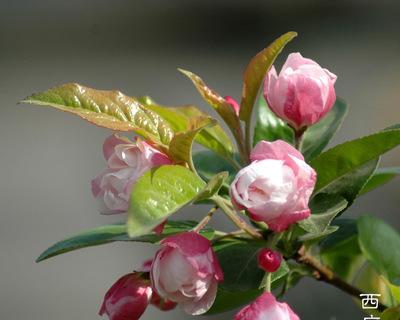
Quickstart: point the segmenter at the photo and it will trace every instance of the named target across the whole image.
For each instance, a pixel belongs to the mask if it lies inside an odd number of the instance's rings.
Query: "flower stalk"
[[[237,215],[235,210],[233,209],[232,205],[229,200],[225,199],[220,196],[214,196],[212,199],[217,205],[236,226],[247,233],[251,236],[256,239],[263,239],[263,238],[262,234],[257,231],[257,230],[247,223],[242,218]]]

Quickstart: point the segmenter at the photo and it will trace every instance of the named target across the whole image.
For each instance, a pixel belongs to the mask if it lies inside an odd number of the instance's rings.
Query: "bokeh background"
[[[87,228],[122,220],[124,216],[106,217],[98,214],[90,189],[90,181],[105,165],[101,153],[102,140],[110,133],[106,130],[89,125],[80,119],[57,111],[33,106],[15,105],[19,100],[32,93],[73,80],[98,89],[119,89],[129,95],[150,95],[160,103],[172,105],[192,103],[207,108],[191,84],[175,68],[182,67],[198,73],[211,86],[224,95],[240,96],[242,72],[249,58],[279,35],[289,30],[299,31],[299,37],[290,44],[278,62],[279,66],[289,52],[297,51],[317,61],[338,75],[337,93],[351,103],[348,117],[333,143],[368,134],[400,121],[399,103],[400,81],[400,6],[397,0],[364,1],[360,0],[309,1],[175,1],[74,0],[10,1],[0,0],[0,189],[0,319],[17,320],[43,320],[98,319],[97,312],[104,293],[117,278],[137,266],[155,251],[150,245],[120,243],[79,251],[35,265],[34,259],[47,247],[62,238]],[[303,319],[362,319],[363,315],[346,295],[337,290],[311,280],[305,280],[287,295],[287,300]],[[374,213],[399,229],[399,179],[361,199],[347,214]],[[191,319],[178,310],[164,314],[150,307],[142,319]],[[400,165],[400,153],[397,149],[383,158],[382,165],[391,166]],[[179,215],[196,218],[206,211],[206,207],[198,210],[184,210]],[[230,222],[221,217],[215,222],[218,227],[227,228]],[[231,319],[229,312],[209,319]]]

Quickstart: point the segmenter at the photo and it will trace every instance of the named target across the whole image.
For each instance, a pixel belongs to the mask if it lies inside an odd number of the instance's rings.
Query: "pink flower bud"
[[[229,96],[225,96],[224,98],[227,103],[231,105],[231,106],[234,110],[237,116],[239,116],[240,107],[237,101],[233,98]]]
[[[265,292],[252,303],[241,310],[234,318],[234,320],[264,320],[268,319],[275,320],[301,320],[291,309],[288,304],[278,302],[275,298],[271,293]]]
[[[251,153],[250,157],[253,162],[249,165],[238,172],[230,188],[230,193],[233,203],[240,209],[247,209],[251,220],[266,222],[271,230],[279,232],[285,230],[290,225],[306,218],[310,215],[310,210],[308,206],[309,199],[313,191],[316,180],[316,172],[305,162],[301,153],[289,144],[281,140],[273,142],[260,141],[255,147]]]
[[[92,190],[94,197],[100,200],[101,206],[101,212],[105,214],[111,214],[125,212],[128,210],[131,191],[134,184],[146,171],[156,166],[172,163],[167,156],[144,141],[138,139],[134,142],[116,135],[112,135],[104,141],[103,150],[104,156],[107,162],[107,168],[96,177],[92,182]]]
[[[286,121],[294,128],[298,130],[311,125],[320,120],[332,107],[336,99],[334,85],[337,78],[334,74],[323,68],[311,59],[303,58],[300,53],[293,53],[289,55],[278,77],[278,75],[273,65],[265,77],[264,88],[264,95],[270,108],[277,116]]]
[[[268,272],[274,272],[280,267],[282,259],[282,257],[280,253],[276,251],[274,251],[268,248],[264,248],[259,251],[258,256],[258,261],[259,267],[263,269]]]
[[[121,278],[109,289],[104,298],[104,301],[99,312],[100,315],[107,314],[110,320],[135,320],[139,319],[146,309],[150,301],[152,294],[152,290],[150,285],[150,281],[141,278],[139,273],[130,273]]]
[[[194,232],[187,232],[168,237],[161,241],[162,247],[157,253],[152,264],[150,274],[153,286],[155,290],[161,297],[178,303],[186,313],[193,315],[197,315],[205,313],[212,305],[216,296],[218,282],[223,280],[223,274],[209,240]]]

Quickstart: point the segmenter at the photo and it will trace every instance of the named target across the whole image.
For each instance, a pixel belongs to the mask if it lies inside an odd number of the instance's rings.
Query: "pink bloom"
[[[297,320],[301,320],[291,309],[288,304],[278,302],[275,298],[271,293],[265,292],[252,303],[244,308],[235,316],[234,320]]]
[[[104,298],[104,301],[99,312],[100,315],[107,314],[110,320],[135,320],[139,319],[146,309],[151,299],[152,291],[149,281],[142,279],[138,273],[130,273],[121,278],[109,289]]]
[[[176,307],[177,303],[167,299],[165,299],[159,296],[155,290],[152,291],[151,304],[153,305],[159,309],[163,311],[168,311],[173,309]],[[153,259],[149,259],[144,262],[143,263],[141,269],[138,271],[143,272],[150,272]]]
[[[264,88],[264,95],[270,108],[277,116],[286,121],[294,128],[298,130],[311,125],[320,120],[332,107],[336,99],[334,85],[337,78],[334,74],[323,68],[311,59],[303,58],[300,53],[292,53],[288,57],[279,75],[278,75],[273,65],[265,77]]]
[[[223,274],[211,245],[207,239],[194,232],[186,232],[180,234],[168,237],[161,241],[163,247],[157,253],[152,264],[151,271],[151,278],[154,289],[162,297],[179,303],[186,313],[193,315],[197,315],[205,313],[212,305],[216,296],[218,282],[223,280]]]
[[[105,140],[103,147],[103,153],[107,163],[107,168],[102,171],[92,182],[92,190],[93,194],[101,203],[101,212],[105,214],[110,214],[126,212],[128,210],[131,191],[134,184],[145,172],[153,167],[171,163],[171,161],[167,156],[144,141],[138,139],[134,142],[116,135],[112,135]]]
[[[261,268],[268,272],[274,272],[280,267],[282,259],[282,257],[280,253],[276,251],[272,250],[268,248],[264,248],[259,251],[258,256],[258,263],[260,267]]]
[[[233,98],[229,96],[228,96],[224,97],[224,98],[227,103],[231,105],[231,106],[234,110],[237,116],[239,116],[240,107],[237,101]]]
[[[269,228],[274,231],[283,231],[290,225],[306,218],[310,215],[310,210],[308,206],[309,199],[312,193],[316,180],[316,172],[305,162],[301,153],[289,144],[281,140],[273,142],[260,141],[255,147],[251,153],[250,157],[253,162],[249,165],[239,171],[231,185],[230,192],[233,203],[240,209],[247,209],[251,218],[256,221],[262,221],[268,224]]]

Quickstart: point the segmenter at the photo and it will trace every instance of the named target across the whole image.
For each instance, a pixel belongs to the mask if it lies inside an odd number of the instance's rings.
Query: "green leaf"
[[[368,263],[364,264],[356,274],[352,282],[354,286],[358,288],[363,292],[380,294],[379,300],[382,304],[386,306],[391,307],[395,305],[395,301],[392,296],[391,291],[389,286],[383,277],[377,273],[375,269]],[[360,306],[361,306],[359,299],[355,302]]]
[[[215,153],[208,151],[198,151],[193,156],[193,160],[195,167],[197,171],[203,179],[208,180],[220,172],[225,171],[229,173],[229,177],[228,182],[231,182],[234,178],[236,171],[232,166],[232,165]]]
[[[381,317],[381,320],[400,320],[400,307],[394,307],[392,308],[387,309],[382,313]]]
[[[384,184],[388,183],[390,181],[398,175],[400,175],[400,167],[394,167],[390,168],[381,168],[376,170],[376,171],[364,186],[362,190],[360,191],[360,195],[367,193],[379,187]]]
[[[282,260],[280,267],[276,271],[272,273],[271,278],[271,286],[272,288],[272,284],[277,282],[288,274],[290,269],[286,261],[284,260]],[[268,280],[268,272],[266,272],[259,286],[260,289],[266,288]]]
[[[231,105],[221,96],[216,92],[207,86],[201,78],[195,74],[189,71],[178,69],[191,80],[200,94],[207,103],[214,108],[221,117],[226,123],[231,130],[235,137],[239,137],[241,130],[240,121]]]
[[[309,218],[298,222],[298,224],[301,228],[309,233],[314,234],[319,234],[325,232],[328,227],[332,221],[340,212],[346,208],[347,202],[344,198],[332,196],[321,195],[317,198],[321,200],[318,202],[314,201],[313,206],[311,206],[312,213]]]
[[[291,144],[294,144],[294,134],[293,129],[289,127],[286,123],[277,117],[270,109],[265,101],[264,97],[260,97],[258,111],[257,120],[254,132],[253,144],[256,145],[260,141],[264,140],[269,141],[273,141],[281,139]]]
[[[67,238],[51,246],[37,258],[36,263],[61,254],[88,247],[101,245],[118,241],[128,241],[147,242],[154,243],[158,242],[165,237],[190,230],[196,226],[198,222],[190,221],[168,221],[164,227],[163,233],[159,235],[155,233],[150,233],[134,238],[130,238],[127,233],[125,224],[116,224],[103,226],[88,230]],[[208,227],[204,227],[200,232],[205,238],[212,239],[214,235],[214,230]]]
[[[213,246],[224,274],[224,281],[218,286],[227,291],[236,292],[247,291],[257,289],[264,275],[264,271],[258,267],[257,257],[257,253],[259,249],[265,246],[265,242],[259,241],[253,241],[249,242],[241,241],[233,241],[231,240],[219,242]]]
[[[194,106],[188,105],[189,106],[167,107],[159,105],[146,96],[139,99],[151,110],[158,114],[171,125],[175,132],[185,131],[188,126],[191,118],[206,117],[210,116]],[[213,126],[204,128],[195,138],[196,142],[224,157],[232,157],[234,148],[230,139],[220,125],[217,124]]]
[[[378,157],[388,151],[400,144],[400,129],[393,129],[380,132],[358,139],[341,144],[321,154],[311,161],[311,166],[317,171],[317,181],[314,194],[322,192],[332,194],[338,194],[344,196],[350,204],[359,193],[362,188],[374,171],[378,163]]]
[[[184,167],[176,165],[165,165],[148,171],[137,181],[132,191],[127,223],[128,233],[131,237],[139,236],[147,233],[179,209],[193,201],[206,185],[195,173]]]
[[[260,295],[261,295],[263,291],[258,289],[255,289],[243,292],[244,291],[233,292],[222,289],[219,287],[217,292],[216,299],[214,303],[210,309],[205,315],[211,315],[226,312],[237,308],[249,303],[254,300]]]
[[[400,306],[400,286],[396,286],[391,284],[392,283],[387,282],[388,285],[391,291],[391,294],[392,296],[395,300],[398,306],[399,304]]]
[[[301,151],[307,161],[313,158],[322,152],[341,125],[345,116],[347,112],[347,106],[343,99],[338,98],[335,103],[330,112],[321,120],[317,123],[307,129],[304,134],[302,139],[301,146]]]
[[[69,83],[48,90],[40,93],[34,94],[22,101],[23,102],[53,107],[57,109],[75,114],[90,122],[102,127],[118,131],[133,131],[147,139],[161,144],[167,146],[172,138],[174,133],[169,124],[157,114],[153,111],[147,108],[137,99],[129,97],[118,91],[105,91],[88,88],[75,83]]]
[[[210,179],[206,186],[203,189],[195,198],[195,201],[200,201],[210,199],[213,195],[217,194],[220,189],[227,178],[228,176],[228,172],[220,172]]]
[[[251,59],[244,73],[243,82],[242,98],[240,105],[240,119],[248,123],[250,122],[253,107],[261,84],[266,73],[270,68],[279,54],[283,49],[293,38],[297,36],[297,32],[289,32],[281,36]]]
[[[284,280],[285,280],[283,285],[281,294],[277,297],[284,295],[288,290],[296,285],[303,277],[312,275],[312,270],[306,266],[301,264],[293,263],[288,263],[288,267],[289,271]]]
[[[381,220],[372,216],[366,215],[360,217],[357,223],[359,235],[359,244],[362,251],[367,260],[375,267],[378,272],[386,278],[393,284],[399,286],[400,284],[400,234],[390,226]]]
[[[298,240],[301,242],[305,242],[312,241],[312,243],[316,241],[318,241],[331,234],[335,232],[340,228],[336,226],[328,226],[325,230],[317,233],[307,233],[298,237]]]
[[[169,147],[169,151],[172,158],[178,163],[188,163],[192,165],[192,148],[193,142],[197,134],[207,127],[211,126],[216,124],[216,121],[211,118],[204,118],[195,118],[190,121],[188,127],[185,131],[177,133],[173,138],[170,143]]]
[[[321,244],[320,253],[322,262],[335,271],[335,273],[345,280],[349,280],[353,279],[354,275],[365,261],[361,253],[358,243],[358,234],[356,220],[350,219],[337,219],[332,224],[339,227],[339,230],[325,238]],[[346,263],[342,262],[346,261]]]

